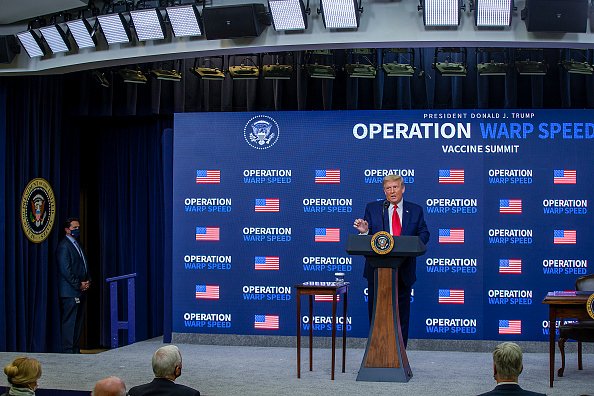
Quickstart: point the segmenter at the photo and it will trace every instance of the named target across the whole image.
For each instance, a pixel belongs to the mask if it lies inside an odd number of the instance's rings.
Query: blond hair
[[[29,384],[33,383],[41,377],[42,372],[40,363],[35,359],[22,356],[16,358],[9,364],[5,366],[4,371],[7,376],[8,382],[13,385],[19,387],[24,387]]]
[[[520,347],[516,344],[512,342],[503,342],[497,346],[493,352],[493,361],[500,379],[517,379],[522,371],[522,352]]]
[[[404,184],[403,179],[400,175],[391,174],[386,176],[385,176],[383,180],[383,185],[387,184],[385,183],[396,181],[400,181],[400,185],[402,186]]]

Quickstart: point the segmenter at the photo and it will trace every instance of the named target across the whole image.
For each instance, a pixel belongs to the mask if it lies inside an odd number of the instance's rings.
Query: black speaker
[[[526,21],[527,32],[572,32],[585,33],[587,24],[588,12],[588,0],[526,0],[526,5],[521,14],[522,19]]]
[[[206,38],[209,40],[216,39],[225,39],[247,37],[258,37],[270,23],[270,18],[267,13],[264,4],[257,4],[255,3],[230,6],[207,7],[203,9],[202,16]]]
[[[16,54],[20,53],[20,47],[17,41],[15,36],[11,35],[7,36],[0,36],[0,63],[4,63],[7,64],[11,63],[14,58]]]

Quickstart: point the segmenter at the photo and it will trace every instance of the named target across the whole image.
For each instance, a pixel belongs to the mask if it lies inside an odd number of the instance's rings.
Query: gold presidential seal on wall
[[[592,294],[591,294],[587,302],[587,311],[589,315],[593,320],[594,318],[594,293]]]
[[[381,231],[374,234],[371,240],[371,247],[376,253],[381,255],[390,253],[394,246],[394,240],[391,234],[385,231]]]
[[[30,181],[24,190],[21,202],[21,223],[25,234],[30,241],[36,243],[42,243],[49,235],[53,226],[55,217],[55,199],[53,191],[49,183],[45,180],[41,178],[37,178]]]

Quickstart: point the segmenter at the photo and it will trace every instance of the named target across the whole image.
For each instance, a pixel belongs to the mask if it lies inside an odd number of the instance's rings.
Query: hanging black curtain
[[[58,300],[57,273],[54,256],[59,237],[60,221],[79,212],[78,138],[62,119],[61,112],[63,78],[54,76],[0,79],[5,125],[6,152],[4,158],[4,204],[2,216],[4,220],[4,247],[0,265],[2,272],[2,304],[0,308],[0,350],[11,351],[56,352],[60,350],[59,308]],[[28,182],[39,176],[50,182],[56,198],[56,215],[53,231],[44,242],[37,244],[30,242],[23,233],[20,222],[20,206],[22,194]]]
[[[162,132],[172,124],[171,119],[160,119],[148,117],[124,118],[115,117],[107,120],[83,120],[88,124],[87,135],[95,138],[97,142],[98,158],[97,209],[99,224],[100,279],[133,273],[137,273],[136,282],[136,336],[139,341],[163,334],[163,261],[164,229],[164,207],[161,140]],[[110,345],[109,320],[109,292],[107,284],[102,284],[103,293],[100,303],[102,319],[101,345]],[[125,314],[127,304],[122,283],[119,293],[120,320],[127,318]]]

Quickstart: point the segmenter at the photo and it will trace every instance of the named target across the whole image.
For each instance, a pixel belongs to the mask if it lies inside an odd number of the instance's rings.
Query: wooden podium
[[[398,308],[398,268],[409,257],[416,257],[424,254],[427,248],[417,236],[394,236],[394,247],[390,253],[381,255],[376,253],[371,246],[372,235],[349,235],[346,250],[349,255],[363,255],[374,270],[375,290],[373,313],[366,350],[356,381],[407,382],[413,377],[402,338]]]

